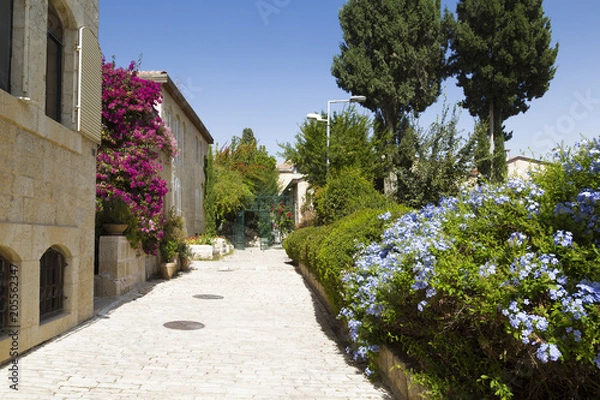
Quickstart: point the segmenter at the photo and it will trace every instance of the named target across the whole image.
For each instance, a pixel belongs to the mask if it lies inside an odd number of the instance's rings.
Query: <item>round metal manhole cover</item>
[[[195,295],[192,297],[198,299],[211,300],[219,300],[224,299],[224,297],[220,295],[208,294],[197,294],[199,295]]]
[[[164,324],[162,325],[165,327],[169,329],[178,330],[196,330],[201,329],[205,327],[205,325],[199,322],[191,321],[172,321]]]

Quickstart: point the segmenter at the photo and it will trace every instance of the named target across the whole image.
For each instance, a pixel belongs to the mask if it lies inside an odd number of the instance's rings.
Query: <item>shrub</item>
[[[212,245],[213,242],[216,237],[217,236],[201,235],[195,235],[197,236],[187,237],[184,242],[188,245]]]
[[[343,300],[347,306],[339,313],[348,321],[355,358],[370,358],[384,343],[408,355],[419,379],[432,389],[432,396],[442,398],[515,398],[522,399],[555,398],[586,399],[594,397],[599,390],[600,348],[600,257],[596,244],[600,238],[598,216],[600,155],[600,142],[593,141],[559,153],[556,165],[550,168],[548,174],[536,176],[536,183],[513,179],[503,186],[484,186],[403,216],[391,224],[378,242],[363,247],[354,267],[343,276]]]
[[[337,175],[330,178],[325,186],[317,191],[315,198],[315,206],[317,214],[318,222],[322,224],[330,224],[361,209],[372,208],[384,208],[390,203],[386,197],[375,190],[372,183],[365,178],[360,170],[354,169],[345,169]]]
[[[353,265],[358,243],[376,240],[380,237],[384,229],[384,220],[377,217],[389,211],[388,217],[392,215],[396,217],[408,211],[404,207],[396,205],[386,209],[367,209],[358,211],[328,226],[310,227],[297,230],[291,233],[284,242],[284,247],[289,257],[297,263],[302,262],[315,274],[320,283],[324,286],[326,294],[337,312],[342,306],[341,283],[341,276],[342,272]]]
[[[306,259],[306,243],[315,230],[315,227],[308,227],[306,228],[299,229],[290,233],[283,242],[283,246],[288,256],[292,259],[295,264],[304,263]]]

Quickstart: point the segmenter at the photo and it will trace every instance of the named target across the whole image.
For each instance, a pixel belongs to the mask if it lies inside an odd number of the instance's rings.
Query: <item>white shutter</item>
[[[78,49],[79,53],[78,88],[77,117],[77,130],[99,144],[101,140],[102,87],[102,55],[97,38],[93,32],[88,27],[83,27],[79,29],[79,45]]]

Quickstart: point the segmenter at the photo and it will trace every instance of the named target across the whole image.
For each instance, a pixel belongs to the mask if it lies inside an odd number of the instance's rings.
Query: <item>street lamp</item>
[[[329,166],[329,151],[330,129],[330,124],[331,116],[330,118],[331,108],[331,103],[336,103],[364,102],[367,98],[364,96],[359,96],[352,96],[348,99],[338,100],[329,100],[327,104],[327,118],[323,119],[321,115],[315,113],[311,113],[307,115],[307,119],[315,120],[318,122],[326,122],[327,126],[326,133],[326,156],[327,154],[326,163],[327,172],[328,172]]]

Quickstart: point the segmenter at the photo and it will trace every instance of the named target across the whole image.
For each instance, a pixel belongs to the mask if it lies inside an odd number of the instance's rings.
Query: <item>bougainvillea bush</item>
[[[114,63],[103,62],[102,109],[102,141],[97,153],[97,211],[102,215],[102,203],[116,199],[122,199],[129,206],[131,213],[127,235],[133,247],[155,255],[162,235],[163,213],[163,199],[168,190],[166,181],[160,178],[161,164],[161,157],[168,159],[177,153],[177,145],[172,134],[162,121],[155,106],[162,101],[160,84],[138,78],[134,62],[127,68],[117,68]]]
[[[411,213],[389,223],[381,241],[362,246],[352,268],[342,277],[345,307],[339,315],[347,321],[353,345],[349,349],[356,359],[370,359],[384,344],[406,356],[418,380],[430,387],[432,398],[592,399],[600,393],[600,222],[600,141],[594,140],[557,153],[555,162],[531,181],[513,179],[501,186],[482,186]]]

